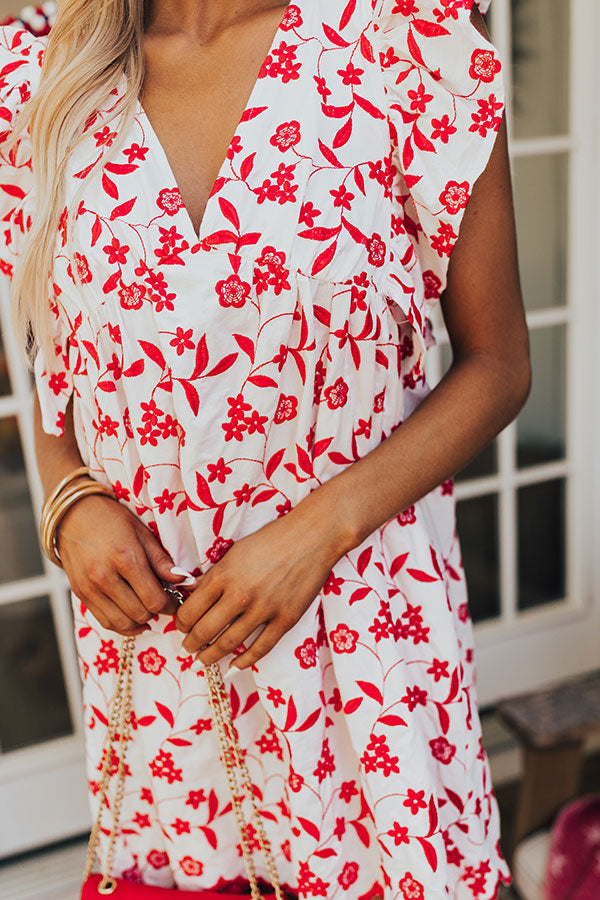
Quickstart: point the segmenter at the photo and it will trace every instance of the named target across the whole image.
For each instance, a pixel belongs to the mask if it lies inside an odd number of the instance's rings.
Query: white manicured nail
[[[223,676],[223,679],[226,680],[230,679],[235,673],[238,673],[242,670],[234,664],[232,664]]]
[[[191,575],[188,571],[180,567],[174,566],[170,569],[172,574],[185,576],[185,580],[179,584],[185,585],[194,584],[197,580],[195,576]]]

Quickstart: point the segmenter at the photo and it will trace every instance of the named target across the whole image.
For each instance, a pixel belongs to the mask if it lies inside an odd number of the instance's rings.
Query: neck
[[[258,12],[286,5],[280,0],[208,0],[145,0],[145,30],[147,34],[165,36],[179,34],[204,42],[209,40],[234,22]]]

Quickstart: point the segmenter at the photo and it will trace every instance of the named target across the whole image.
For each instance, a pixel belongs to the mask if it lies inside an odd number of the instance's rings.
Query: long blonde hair
[[[18,345],[28,368],[32,368],[37,349],[41,348],[46,365],[52,369],[55,353],[52,335],[51,280],[59,224],[65,205],[65,171],[70,152],[83,140],[86,123],[93,113],[101,108],[124,74],[127,80],[127,89],[105,121],[123,114],[123,132],[133,117],[143,78],[143,37],[145,0],[59,0],[58,16],[50,31],[42,65],[40,84],[16,117],[11,143],[29,127],[32,147],[32,164],[36,202],[30,231],[15,268],[11,290],[12,321]],[[82,184],[68,211],[66,222],[67,237],[71,234],[72,217],[86,184]],[[75,264],[74,277],[79,278]],[[97,162],[106,163],[105,156]]]

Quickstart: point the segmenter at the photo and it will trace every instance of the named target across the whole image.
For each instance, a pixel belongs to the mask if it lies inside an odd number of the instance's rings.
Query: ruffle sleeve
[[[392,262],[385,291],[410,320],[423,348],[430,342],[428,315],[446,286],[449,259],[458,237],[460,225],[475,182],[484,169],[491,154],[503,114],[505,99],[503,72],[496,48],[471,24],[470,15],[474,0],[380,0],[376,17],[379,56],[386,93],[396,179],[393,192],[394,214],[392,218]],[[476,4],[485,13],[491,0],[481,0]]]
[[[31,161],[31,143],[26,132],[21,136],[16,144],[9,148],[7,142],[12,132],[17,114],[39,84],[45,41],[16,24],[0,26],[0,272],[10,280],[31,223],[33,199],[33,177]],[[42,351],[38,350],[34,363],[35,386],[39,397],[44,431],[60,437],[64,432],[64,413],[73,388],[69,357],[69,331],[68,322],[56,295],[49,298],[55,353],[55,358],[49,363],[44,359]]]

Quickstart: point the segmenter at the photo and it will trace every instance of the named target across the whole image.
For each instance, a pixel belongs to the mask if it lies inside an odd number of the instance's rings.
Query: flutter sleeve
[[[475,182],[484,169],[491,154],[503,114],[505,93],[502,68],[495,46],[473,26],[469,17],[475,0],[380,0],[375,23],[392,143],[392,159],[396,172],[392,234],[393,261],[387,287],[389,296],[410,319],[423,348],[428,344],[428,315],[446,286],[449,259],[458,237],[461,222]],[[480,12],[485,12],[491,0],[479,0]]]
[[[26,240],[35,203],[30,140],[27,132],[22,133],[17,142],[9,142],[17,115],[39,83],[44,50],[46,42],[19,23],[0,26],[0,271],[10,280],[13,276],[20,252]],[[34,362],[35,387],[39,397],[43,429],[48,433],[61,437],[64,432],[64,415],[73,387],[70,364],[69,323],[55,293],[49,299],[55,355],[51,361],[45,361],[42,349],[38,350]]]

